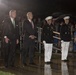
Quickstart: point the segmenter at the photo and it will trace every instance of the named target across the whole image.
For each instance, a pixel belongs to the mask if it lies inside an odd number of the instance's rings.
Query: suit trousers
[[[24,65],[27,61],[26,62],[27,56],[28,54],[29,57],[29,62],[32,63],[33,63],[34,55],[34,50],[35,42],[34,41],[30,42],[28,42],[24,41],[23,48],[23,49],[21,53],[22,62]]]
[[[13,66],[15,61],[15,57],[16,51],[15,53],[16,49],[16,40],[11,40],[13,41],[9,41],[9,43],[5,43],[4,41],[4,60],[5,66]]]
[[[51,60],[53,47],[53,44],[47,43],[45,41],[44,46],[44,50],[45,48],[44,55],[44,61],[46,62],[50,62]]]
[[[62,49],[62,53],[61,60],[67,60],[68,53],[69,49],[70,42],[66,42],[62,41],[61,43]]]

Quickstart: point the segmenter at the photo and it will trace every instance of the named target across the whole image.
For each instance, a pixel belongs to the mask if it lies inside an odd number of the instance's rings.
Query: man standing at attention
[[[60,33],[61,41],[62,51],[61,60],[66,62],[67,60],[69,48],[70,43],[71,39],[71,27],[69,19],[70,19],[70,16],[66,16],[62,19],[64,19],[64,22],[61,28]]]
[[[44,52],[44,62],[48,64],[51,64],[52,62],[51,63],[52,59],[51,61],[52,56],[53,44],[53,37],[54,33],[53,35],[54,28],[52,22],[53,17],[51,16],[46,17],[45,19],[47,23],[43,28],[43,42],[45,51]]]
[[[32,12],[28,12],[26,16],[27,16],[27,20],[24,21],[23,28],[23,32],[24,36],[23,40],[23,44],[22,57],[22,62],[24,66],[28,65],[26,63],[26,58],[29,51],[29,64],[31,65],[35,65],[34,60],[33,62],[34,56],[34,52],[35,40],[36,36],[35,38],[35,28],[34,24],[32,20],[33,19],[33,15]]]
[[[8,67],[14,67],[15,57],[15,55],[16,51],[15,53],[16,48],[16,44],[20,43],[19,42],[19,30],[16,20],[15,21],[16,15],[16,10],[10,10],[9,15],[9,17],[4,20],[4,27],[3,30],[4,28],[3,33],[4,38],[3,36],[4,40],[4,60],[6,69]]]

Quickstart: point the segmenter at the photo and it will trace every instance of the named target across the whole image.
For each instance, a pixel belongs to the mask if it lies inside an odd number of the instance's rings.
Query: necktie
[[[34,30],[34,24],[31,20],[32,27]]]
[[[15,20],[13,18],[12,22],[15,29]]]

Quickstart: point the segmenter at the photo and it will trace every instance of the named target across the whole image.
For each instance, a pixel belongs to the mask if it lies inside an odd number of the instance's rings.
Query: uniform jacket
[[[45,40],[47,44],[48,43],[53,43],[53,32],[54,28],[53,25],[48,25],[48,24],[44,26],[43,29],[42,36],[43,34],[43,40]]]
[[[66,41],[71,41],[71,26],[72,25],[68,24],[69,25],[63,24],[61,28],[60,33],[61,40]]]

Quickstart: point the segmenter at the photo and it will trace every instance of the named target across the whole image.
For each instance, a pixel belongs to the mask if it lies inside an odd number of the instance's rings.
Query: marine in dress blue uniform
[[[53,29],[52,20],[52,16],[47,16],[49,17],[46,17],[45,21],[46,19],[47,23],[43,28],[43,36],[44,38],[43,37],[44,49],[45,49],[44,54],[44,62],[51,63],[52,52],[53,46]]]
[[[71,26],[69,22],[70,17],[68,16],[67,16],[62,19],[64,19],[64,23],[61,28],[60,34],[61,38],[61,43],[62,49],[61,60],[66,61],[67,61],[67,59],[69,48],[70,43],[71,39]]]

